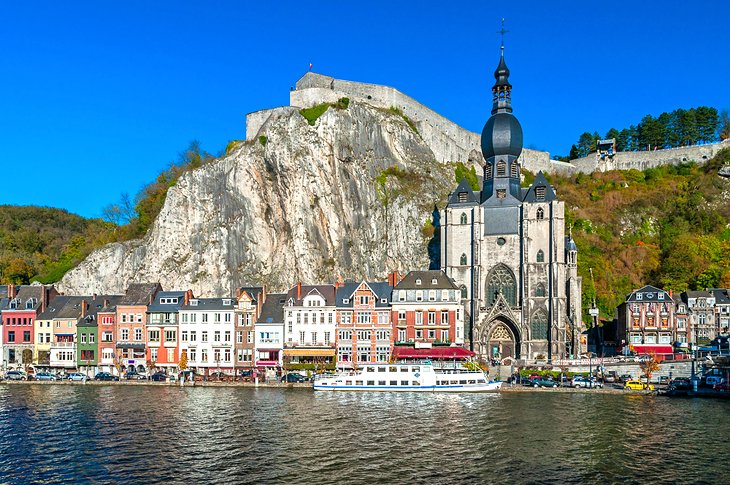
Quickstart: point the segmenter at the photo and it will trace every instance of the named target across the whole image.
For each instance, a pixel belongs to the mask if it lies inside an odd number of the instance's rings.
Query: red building
[[[54,286],[50,285],[38,285],[22,286],[8,285],[7,305],[2,309],[3,364],[5,368],[32,364],[33,360],[34,331],[36,316],[44,311],[48,302],[58,294]]]

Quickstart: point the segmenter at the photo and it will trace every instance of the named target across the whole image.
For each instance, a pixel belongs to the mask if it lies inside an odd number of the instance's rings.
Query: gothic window
[[[460,223],[463,224],[467,224],[467,217],[466,213],[462,213],[460,217]]]
[[[545,287],[542,283],[538,283],[537,287],[536,285],[535,296],[538,297],[545,297]]]
[[[460,265],[464,266],[467,265],[467,258],[466,254],[462,254],[460,258]]]
[[[516,306],[516,284],[515,279],[510,270],[506,266],[500,265],[493,270],[487,281],[487,305],[492,306],[498,294],[503,296],[510,306]]]
[[[497,162],[496,166],[497,176],[505,176],[506,174],[506,162],[502,160],[501,160]]]
[[[461,294],[461,298],[466,299],[467,297],[467,287],[464,285],[463,284],[460,288]]]
[[[511,175],[512,178],[519,178],[519,166],[516,161],[513,161],[510,167]]]
[[[541,207],[540,206],[537,210],[536,217],[539,220],[543,220],[544,218],[544,209]]]
[[[540,249],[537,253],[536,261],[541,263],[544,262],[544,252],[541,250]]]
[[[541,309],[534,313],[531,320],[531,326],[532,336],[531,334],[533,340],[538,339],[542,340],[547,339],[548,321],[546,313]]]

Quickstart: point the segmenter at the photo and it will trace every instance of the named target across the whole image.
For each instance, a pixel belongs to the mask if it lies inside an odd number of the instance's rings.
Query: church
[[[494,74],[496,81],[492,89],[493,99],[492,111],[481,135],[481,148],[485,162],[481,191],[474,191],[466,179],[461,181],[455,191],[450,194],[445,208],[441,213],[441,268],[461,289],[467,312],[466,333],[472,350],[485,360],[524,359],[565,359],[579,353],[581,327],[581,279],[577,273],[577,248],[565,226],[564,204],[540,171],[528,188],[522,188],[519,158],[522,151],[523,135],[521,125],[512,113],[511,98],[512,88],[502,46],[499,64]]]

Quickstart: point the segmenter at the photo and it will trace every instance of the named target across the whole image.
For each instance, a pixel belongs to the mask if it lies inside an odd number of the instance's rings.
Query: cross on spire
[[[497,31],[497,33],[501,34],[501,49],[503,52],[504,48],[504,34],[510,32],[504,28],[505,19],[503,18],[502,17],[501,23],[501,27],[500,31]]]

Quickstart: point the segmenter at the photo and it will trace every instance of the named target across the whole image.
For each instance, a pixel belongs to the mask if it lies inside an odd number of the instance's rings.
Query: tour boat
[[[314,390],[331,391],[398,391],[421,392],[497,392],[501,387],[501,382],[489,381],[484,372],[462,368],[436,368],[429,362],[419,364],[395,364],[367,365],[357,370],[330,375],[317,376],[313,383]]]

